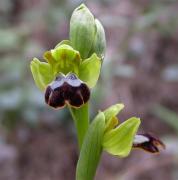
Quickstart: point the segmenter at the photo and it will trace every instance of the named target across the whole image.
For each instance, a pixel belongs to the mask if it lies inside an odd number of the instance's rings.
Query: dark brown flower
[[[165,145],[164,144],[161,140],[157,138],[152,136],[153,135],[147,134],[139,134],[135,136],[133,146],[135,148],[139,148],[151,153],[159,153],[160,151],[159,147],[160,148],[161,148],[165,149]]]
[[[76,75],[72,73],[70,73],[66,75],[66,76],[62,74],[57,77],[56,78],[46,89],[45,96],[45,101],[48,105],[53,107],[54,108],[63,108],[67,104],[74,107],[78,108],[80,107],[88,101],[90,97],[90,91],[88,87],[84,82],[79,79],[78,79]]]

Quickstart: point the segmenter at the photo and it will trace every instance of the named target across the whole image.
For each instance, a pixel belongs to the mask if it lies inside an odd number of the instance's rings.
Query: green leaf
[[[118,155],[116,156],[124,157],[128,156],[132,148],[133,140],[136,133],[140,124],[140,119],[135,117],[133,117],[121,124],[116,128],[112,130],[105,133],[103,141],[103,149],[109,153],[113,155]]]
[[[77,165],[76,176],[76,180],[93,180],[96,172],[97,166],[99,162],[102,151],[102,142],[104,133],[105,119],[104,114],[101,112],[98,113],[98,114],[90,125],[85,137],[81,150],[79,158]]]
[[[83,81],[91,88],[93,88],[96,84],[100,74],[101,64],[101,59],[95,54],[94,54],[89,58],[87,59],[82,62],[79,68],[79,78]]]
[[[78,74],[78,70],[80,63],[80,55],[78,51],[74,50],[71,46],[64,44],[62,44],[56,48],[52,50],[51,49],[51,54],[54,59],[57,62],[54,62],[54,71],[56,74],[60,72],[66,74],[70,72],[75,72],[73,73]]]
[[[43,91],[46,87],[54,78],[53,72],[50,64],[44,62],[40,62],[37,58],[34,58],[30,65],[31,71],[35,82],[38,88]]]
[[[95,22],[94,17],[88,8],[83,4],[80,5],[80,6],[75,9],[72,15],[70,22],[70,40],[72,44],[72,47],[80,52],[82,59],[88,58],[89,53],[92,47],[95,35]]]

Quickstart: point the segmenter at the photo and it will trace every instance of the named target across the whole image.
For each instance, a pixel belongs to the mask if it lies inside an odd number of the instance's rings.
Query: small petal
[[[115,128],[119,125],[119,121],[117,117],[113,117],[108,121],[110,122],[106,123],[105,130],[105,132],[109,131]]]
[[[56,62],[54,58],[52,56],[51,51],[46,51],[43,55],[43,57],[53,68]]]
[[[165,146],[163,142],[159,139],[149,134],[138,134],[140,135],[136,135],[134,139],[133,146],[135,148],[139,148],[151,153],[159,153],[160,151],[159,147],[160,148],[165,149]]]
[[[113,117],[117,116],[120,111],[124,108],[124,104],[117,104],[113,105],[108,108],[104,111],[106,124],[109,124],[110,123],[110,119],[111,121]]]

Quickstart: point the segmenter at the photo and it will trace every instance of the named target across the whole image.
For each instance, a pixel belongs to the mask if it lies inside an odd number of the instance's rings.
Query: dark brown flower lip
[[[60,109],[63,108],[67,105],[77,108],[79,108],[89,100],[90,96],[90,91],[87,85],[82,81],[73,73],[70,73],[65,76],[66,75],[61,74],[58,76],[56,78],[52,83],[47,86],[45,93],[45,102],[50,106],[56,109]]]
[[[136,135],[134,139],[133,146],[135,148],[143,149],[144,150],[151,153],[159,153],[161,149],[165,149],[166,148],[164,143],[158,138],[154,136],[149,133],[144,133],[146,134],[140,134]]]

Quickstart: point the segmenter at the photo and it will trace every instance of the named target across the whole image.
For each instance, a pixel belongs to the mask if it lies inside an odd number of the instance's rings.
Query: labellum
[[[70,73],[65,76],[66,75],[61,74],[58,76],[56,78],[46,89],[45,96],[45,102],[50,106],[54,108],[61,108],[65,107],[66,104],[75,108],[78,108],[85,104],[89,100],[90,96],[90,91],[88,87],[84,82],[77,78],[77,77],[74,73]]]
[[[140,135],[136,135],[134,139],[133,147],[135,148],[139,148],[151,153],[159,153],[160,151],[159,147],[160,148],[166,149],[165,148],[165,146],[163,142],[157,138],[152,136],[153,135],[147,134],[138,134]]]

